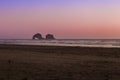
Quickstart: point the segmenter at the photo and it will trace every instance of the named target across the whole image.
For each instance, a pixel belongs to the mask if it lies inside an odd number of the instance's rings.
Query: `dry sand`
[[[36,46],[10,45],[0,45],[0,80],[120,80],[120,48],[99,48],[81,47],[70,47],[50,46]]]

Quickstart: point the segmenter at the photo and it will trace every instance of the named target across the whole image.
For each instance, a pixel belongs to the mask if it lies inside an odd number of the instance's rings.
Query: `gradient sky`
[[[56,37],[57,38],[78,38],[76,39],[85,38],[116,38],[120,39],[120,0],[0,0],[0,39],[29,39],[33,36],[32,35],[39,32],[44,36],[48,33],[54,34]]]

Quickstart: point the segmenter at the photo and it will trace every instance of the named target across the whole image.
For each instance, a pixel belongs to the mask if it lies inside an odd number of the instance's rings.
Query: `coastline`
[[[77,47],[99,47],[103,48],[101,47],[106,48],[120,48],[120,40],[114,39],[96,39],[98,40],[94,39],[87,39],[89,40],[85,39],[87,40],[81,39],[76,39],[70,40],[72,39],[68,40],[70,39],[66,40],[67,39],[63,40],[65,39],[60,39],[56,40],[58,39],[54,40],[26,40],[28,39],[22,40],[18,39],[12,40],[13,39],[3,40],[5,39],[1,40],[0,41],[1,46],[2,44],[5,45],[3,44],[10,45],[30,45],[45,46],[64,46],[62,47],[66,46],[70,47],[68,46]]]
[[[120,74],[119,69],[120,71],[120,53],[119,55],[120,49],[118,48],[110,48],[90,47],[85,47],[57,46],[47,46],[29,45],[0,45],[0,79],[8,80],[9,79],[14,80],[18,80],[18,79],[22,80],[26,79],[27,80],[110,80],[119,80],[120,78],[119,74]]]
[[[89,48],[87,47],[96,48],[120,48],[120,46],[116,46],[115,44],[115,46],[111,45],[90,45],[76,44],[58,44],[48,43],[50,44],[46,43],[39,43],[41,44],[35,43],[6,43],[4,44],[5,43],[1,44],[0,45],[16,45],[29,46],[52,46],[65,47],[84,47]]]

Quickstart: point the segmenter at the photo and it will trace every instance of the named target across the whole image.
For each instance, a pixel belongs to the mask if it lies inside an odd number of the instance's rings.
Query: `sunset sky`
[[[32,35],[39,32],[40,33],[44,36],[43,37],[48,33],[54,34],[56,37],[57,38],[61,39],[68,38],[66,39],[72,38],[76,39],[87,38],[116,38],[120,39],[120,0],[0,0],[0,39],[31,39]]]

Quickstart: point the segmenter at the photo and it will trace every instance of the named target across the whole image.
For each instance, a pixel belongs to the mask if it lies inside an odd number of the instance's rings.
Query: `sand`
[[[120,80],[120,48],[100,48],[80,47],[72,47],[52,46],[41,46],[15,45],[0,45],[0,80]]]

